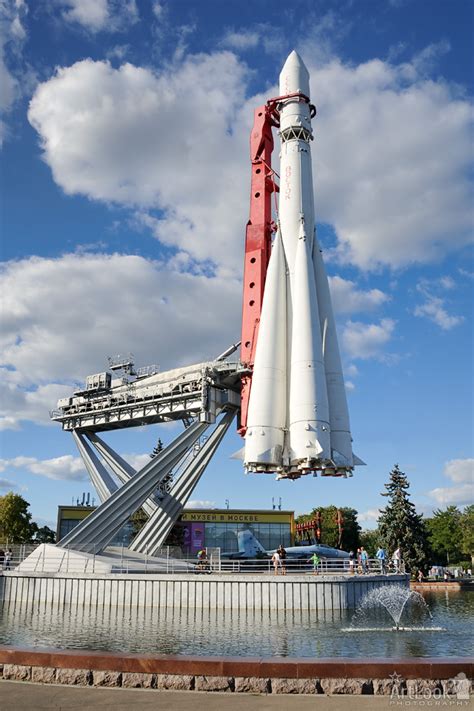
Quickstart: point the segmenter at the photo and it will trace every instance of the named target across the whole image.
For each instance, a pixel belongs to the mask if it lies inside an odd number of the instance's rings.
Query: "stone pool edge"
[[[459,680],[472,680],[474,673],[474,658],[433,658],[371,659],[366,661],[350,658],[321,658],[313,661],[307,658],[211,657],[166,655],[122,654],[82,650],[31,649],[0,646],[0,680],[101,687],[144,688],[163,690],[211,691],[245,693],[359,694],[378,695],[437,693],[441,696],[455,696]]]

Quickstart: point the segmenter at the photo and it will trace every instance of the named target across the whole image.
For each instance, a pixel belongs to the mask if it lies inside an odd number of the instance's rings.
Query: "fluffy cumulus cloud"
[[[444,470],[444,474],[450,479],[456,483],[474,483],[474,458],[469,458],[467,459],[456,459],[448,461],[445,465]]]
[[[100,31],[114,32],[129,26],[138,20],[138,12],[135,0],[56,0],[57,4],[61,9],[62,16],[65,21],[72,24],[78,25],[92,33],[96,33]]]
[[[446,462],[444,469],[445,476],[450,479],[455,484],[447,487],[439,487],[434,489],[429,492],[429,496],[435,500],[439,506],[443,506],[454,505],[463,506],[472,504],[474,500],[474,459],[469,458],[465,459],[456,459]]]
[[[239,337],[240,283],[231,279],[175,272],[159,263],[152,263],[134,255],[65,255],[57,259],[34,258],[6,264],[1,275],[4,319],[1,341],[3,367],[0,372],[3,382],[3,427],[16,427],[22,419],[46,421],[58,398],[70,392],[74,382],[80,384],[86,375],[100,370],[100,364],[106,365],[106,356],[122,352],[133,352],[139,365],[158,362],[163,369],[213,358]]]
[[[122,352],[133,352],[138,364],[158,363],[162,369],[212,358],[239,339],[241,286],[239,281],[226,275],[209,276],[173,270],[170,263],[151,262],[139,256],[92,254],[67,254],[57,259],[31,258],[5,264],[0,275],[0,286],[3,296],[3,329],[0,341],[2,365],[0,372],[0,429],[19,429],[24,419],[47,425],[51,422],[49,414],[59,398],[64,397],[83,383],[85,376],[106,367],[106,356]],[[346,328],[345,341],[351,356],[369,357],[377,354],[388,339],[392,322],[383,321],[381,325],[365,326],[351,321]],[[384,302],[385,296],[377,290],[362,292],[352,282],[334,278],[331,285],[340,298],[342,311],[370,308]],[[354,366],[349,375],[354,376],[358,373]],[[348,298],[353,306],[343,305]],[[172,261],[179,265],[181,260],[177,257]]]
[[[364,359],[381,357],[385,347],[391,338],[396,324],[394,320],[386,318],[377,323],[365,323],[352,321],[348,321],[345,326],[342,333],[342,343],[345,350],[348,355],[353,358]]]
[[[316,124],[316,143],[315,147],[317,198],[320,218],[334,225],[339,242],[339,258],[367,269],[382,264],[398,266],[431,260],[447,250],[466,243],[472,236],[472,185],[469,180],[469,166],[472,160],[472,143],[470,139],[473,115],[471,105],[446,83],[427,79],[416,59],[411,63],[395,66],[377,59],[352,68],[335,60],[311,73],[313,99],[320,109]],[[449,146],[449,151],[441,150],[441,146]]]
[[[385,293],[378,289],[372,289],[365,291],[358,289],[356,285],[353,281],[344,279],[339,276],[329,277],[332,300],[335,312],[342,314],[370,311],[382,305],[390,299]]]
[[[55,181],[69,194],[81,194],[97,200],[134,206],[164,244],[172,245],[198,259],[240,271],[242,236],[248,212],[248,139],[253,107],[263,102],[264,96],[246,98],[248,69],[231,51],[189,56],[158,72],[126,64],[116,70],[107,63],[86,60],[58,69],[55,75],[37,88],[30,105],[29,118],[40,137],[45,162],[51,167]],[[468,171],[472,156],[471,127],[473,114],[467,99],[445,81],[426,79],[426,63],[416,58],[410,63],[395,65],[377,59],[354,67],[334,59],[316,67],[309,64],[312,81],[312,97],[319,109],[313,147],[318,218],[335,226],[338,258],[368,269],[386,265],[395,267],[430,260],[469,241],[472,194]],[[233,36],[233,42],[254,42],[255,38]],[[268,90],[264,97],[277,91],[276,85]]]
[[[22,469],[31,473],[51,479],[58,480],[64,480],[79,481],[88,479],[82,460],[78,457],[74,457],[71,455],[66,455],[46,460],[41,460],[31,457],[19,456],[9,460],[0,460],[0,471],[4,471],[13,468]]]
[[[231,52],[221,52],[212,56],[204,55],[187,59],[178,67],[155,74],[150,70],[126,64],[116,71],[106,62],[81,61],[68,68],[59,69],[53,78],[39,86],[30,104],[29,119],[40,135],[45,159],[52,169],[55,181],[69,194],[80,194],[106,202],[111,201],[141,209],[159,208],[161,213],[149,219],[156,235],[163,243],[183,250],[199,260],[210,260],[215,264],[241,268],[242,239],[247,208],[248,139],[247,134],[252,115],[249,109],[246,130],[236,130],[236,114],[244,101],[245,69]]]
[[[71,386],[54,383],[49,383],[42,385],[36,385],[28,390],[20,386],[21,377],[21,371],[11,371],[3,369],[0,372],[0,430],[15,429],[21,429],[21,420],[32,420],[42,425],[51,423],[49,412],[54,408],[58,399],[70,394]]]
[[[0,459],[0,472],[10,471],[13,469],[22,470],[40,476],[55,480],[76,481],[85,481],[89,479],[88,475],[81,458],[70,455],[63,455],[51,459],[41,460],[33,457],[19,456],[12,459]],[[144,465],[150,461],[149,455],[145,454],[123,454],[124,458],[137,470],[141,469]],[[0,489],[4,481],[3,488],[9,487],[10,488],[15,487],[15,484],[9,481],[0,479]]]

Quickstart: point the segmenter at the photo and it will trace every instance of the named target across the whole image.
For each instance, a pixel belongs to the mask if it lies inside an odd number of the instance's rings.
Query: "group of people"
[[[369,559],[368,554],[364,547],[362,546],[357,549],[357,553],[355,555],[352,549],[349,553],[349,570],[351,574],[354,574],[357,562],[357,572],[363,574],[368,573],[368,563]]]
[[[5,551],[2,549],[0,549],[0,570],[9,570],[11,566],[12,556],[12,550],[13,549],[9,548]]]
[[[357,566],[357,573],[364,574],[369,572],[369,557],[367,552],[363,546],[357,549],[356,555],[352,550],[349,554],[349,570],[351,574],[354,574]],[[375,557],[379,561],[380,571],[383,575],[388,572],[389,562],[387,554],[385,550],[382,546],[378,547]],[[402,556],[400,547],[397,547],[392,556],[392,570],[395,572],[400,572],[401,568]]]
[[[438,581],[442,578],[445,582],[465,577],[472,577],[472,570],[468,568],[464,570],[462,567],[457,567],[451,570],[442,566],[437,565],[433,565],[428,572],[428,577]]]

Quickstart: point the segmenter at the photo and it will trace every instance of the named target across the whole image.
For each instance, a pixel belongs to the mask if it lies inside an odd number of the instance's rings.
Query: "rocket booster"
[[[364,463],[353,455],[348,410],[340,356],[327,277],[316,235],[310,142],[313,138],[311,122],[313,108],[310,103],[309,74],[300,56],[294,50],[287,59],[280,75],[279,111],[281,148],[280,159],[280,190],[278,224],[267,271],[249,401],[244,453],[244,462],[247,472],[277,472],[277,478],[294,478],[320,470],[323,475],[351,476],[354,465]]]

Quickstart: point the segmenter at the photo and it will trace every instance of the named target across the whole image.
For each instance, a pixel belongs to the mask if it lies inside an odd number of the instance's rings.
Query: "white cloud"
[[[464,319],[460,316],[450,316],[444,307],[444,302],[441,298],[430,295],[426,300],[425,303],[417,306],[414,310],[414,315],[420,317],[425,317],[437,325],[444,330],[450,330],[461,323]]]
[[[17,417],[9,416],[0,416],[0,431],[5,430],[16,430],[20,429],[20,423]]]
[[[13,429],[20,429],[22,420],[34,420],[37,424],[46,425],[51,424],[49,413],[55,406],[58,399],[70,394],[71,386],[49,383],[45,385],[39,385],[27,391],[17,382],[10,382],[8,371],[2,370],[0,377],[0,430]]]
[[[184,508],[187,509],[212,509],[217,508],[216,502],[208,500],[191,500],[187,502]]]
[[[32,258],[6,264],[1,275],[1,291],[3,299],[2,363],[9,367],[0,369],[3,385],[2,406],[5,426],[18,426],[19,420],[28,419],[43,423],[48,421],[48,411],[54,408],[58,398],[70,393],[75,383],[81,383],[87,374],[98,372],[106,363],[106,356],[122,352],[134,352],[138,365],[159,363],[162,369],[213,358],[239,337],[241,288],[239,281],[224,277],[211,277],[174,272],[163,264],[150,262],[138,256],[69,254],[57,259]]]
[[[390,297],[378,289],[373,289],[366,291],[359,290],[353,281],[344,279],[338,276],[329,277],[329,283],[333,305],[336,313],[352,313],[372,310],[380,306],[388,301]]]
[[[350,261],[365,269],[387,264],[394,267],[432,260],[469,241],[472,236],[472,186],[468,172],[472,159],[471,127],[473,113],[468,101],[459,97],[457,89],[440,80],[429,80],[420,75],[416,57],[413,63],[396,66],[376,60],[351,68],[336,60],[319,69],[310,68],[312,81],[312,98],[320,110],[315,122],[316,138],[315,146],[316,190],[319,219],[333,225],[339,240],[338,253],[342,261]]]
[[[45,160],[51,167],[55,181],[69,194],[82,194],[96,200],[111,201],[140,208],[141,212],[158,209],[164,212],[146,216],[157,238],[199,259],[240,271],[244,228],[248,211],[249,160],[247,147],[253,108],[264,100],[262,95],[245,100],[248,70],[231,52],[189,56],[158,73],[128,64],[115,71],[108,63],[85,60],[57,71],[56,75],[39,86],[30,104],[29,119],[41,137]],[[471,192],[468,174],[471,158],[470,125],[473,117],[468,101],[442,80],[427,80],[421,72],[418,59],[396,66],[377,60],[351,67],[336,60],[316,67],[308,62],[312,78],[312,98],[320,109],[315,123],[316,139],[313,149],[319,219],[334,226],[339,242],[337,252],[339,259],[372,269],[384,263],[395,267],[419,261],[428,261],[467,242],[470,234]],[[265,93],[266,97],[278,90],[274,86]]]
[[[344,371],[347,376],[352,377],[356,377],[359,373],[357,366],[354,364],[350,364],[350,365],[344,368]]]
[[[472,483],[474,480],[474,458],[468,458],[466,459],[456,459],[446,462],[444,469],[444,474],[453,481],[457,483]]]
[[[5,116],[13,107],[21,92],[19,81],[10,67],[10,56],[19,53],[23,42],[27,36],[23,22],[28,10],[24,0],[1,0],[0,5],[0,115]],[[8,132],[8,127],[4,120],[0,120],[0,148]]]
[[[225,35],[221,41],[222,46],[232,48],[232,49],[243,50],[254,48],[258,45],[261,40],[260,33],[256,31],[235,31],[229,30]]]
[[[282,46],[286,44],[286,39],[280,27],[275,26],[270,23],[252,23],[251,25],[244,28],[237,29],[233,28],[226,31],[219,43],[221,47],[232,49],[241,54],[256,48],[270,55],[281,55]]]
[[[138,20],[138,12],[135,0],[57,0],[58,6],[62,8],[62,17],[67,23],[77,24],[92,33],[103,31],[112,32],[127,28]]]
[[[474,501],[474,458],[468,458],[464,459],[455,459],[445,462],[443,474],[454,482],[454,486],[436,488],[428,492],[428,496],[434,499],[441,506],[455,505],[460,506],[471,505]]]
[[[9,491],[14,490],[18,488],[18,485],[15,483],[6,479],[0,478],[0,490],[7,491]]]
[[[416,289],[425,299],[424,303],[417,305],[413,312],[415,316],[426,318],[436,324],[443,330],[450,330],[464,321],[464,317],[459,316],[450,315],[446,308],[446,299],[443,298],[433,293],[433,289],[453,290],[455,283],[451,277],[443,277],[435,282],[431,282],[424,280],[418,283]]]
[[[155,16],[158,20],[163,15],[164,11],[164,7],[163,3],[159,2],[157,1],[159,0],[155,0],[152,5],[152,9]]]
[[[40,528],[46,526],[54,531],[56,530],[56,527],[57,523],[51,519],[47,519],[39,517],[33,516],[33,520]]]
[[[455,283],[453,278],[449,276],[442,276],[439,281],[442,288],[446,290],[451,290],[455,288]]]
[[[149,454],[124,454],[123,457],[135,470],[135,471],[139,471],[143,467],[150,462],[150,458]]]
[[[106,62],[81,61],[66,69],[60,69],[53,78],[39,86],[30,104],[29,119],[41,136],[45,160],[52,168],[55,181],[69,194],[79,193],[95,199],[116,202],[142,208],[161,208],[164,213],[147,217],[156,235],[164,244],[177,247],[198,259],[231,266],[240,272],[243,238],[248,200],[246,182],[238,177],[248,173],[247,135],[251,120],[251,110],[245,111],[246,129],[236,131],[236,115],[244,100],[244,80],[246,70],[230,52],[221,52],[212,56],[200,55],[160,74],[126,64],[116,71]]]
[[[55,480],[78,481],[88,481],[89,477],[81,457],[75,457],[71,455],[64,455],[45,460],[40,460],[34,457],[18,456],[12,459],[0,459],[0,473],[13,468],[25,470],[33,474]],[[122,455],[126,461],[130,463],[137,471],[150,461],[149,454],[137,454],[133,453]],[[6,480],[0,480],[0,489],[2,486],[1,481],[6,482],[3,486],[17,486]]]
[[[374,509],[369,509],[363,512],[358,512],[357,516],[359,523],[365,523],[376,522],[380,515],[380,510],[376,508],[372,508]]]
[[[392,337],[396,322],[394,320],[386,318],[381,320],[379,324],[373,323],[369,324],[358,322],[348,321],[345,326],[342,333],[342,343],[349,356],[362,359],[375,358],[382,356],[382,350]]]
[[[450,487],[438,488],[429,491],[429,496],[435,499],[440,506],[447,506],[451,505],[462,506],[469,505],[474,502],[474,488],[472,484],[462,484],[462,485]]]
[[[88,476],[81,458],[70,455],[65,455],[45,460],[41,460],[31,457],[19,456],[9,460],[0,460],[0,472],[12,467],[20,469],[24,469],[34,474],[55,480],[63,480],[78,481],[87,480]]]

